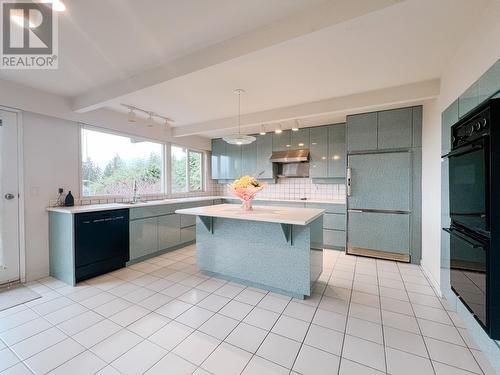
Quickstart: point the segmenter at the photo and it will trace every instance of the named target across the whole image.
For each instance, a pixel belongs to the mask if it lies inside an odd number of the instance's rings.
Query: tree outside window
[[[82,164],[81,168],[82,176],[82,190],[83,196],[99,196],[112,195],[127,196],[133,194],[134,182],[137,182],[138,194],[155,194],[164,192],[163,175],[164,175],[163,150],[163,144],[136,140],[128,137],[82,128]]]
[[[173,193],[200,191],[203,191],[203,155],[201,152],[187,149],[179,146],[171,145],[171,184]]]

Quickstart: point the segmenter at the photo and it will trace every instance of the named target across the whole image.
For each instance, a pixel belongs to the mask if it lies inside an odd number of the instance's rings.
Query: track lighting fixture
[[[137,112],[146,115],[147,117],[146,123],[148,127],[153,127],[156,123],[155,119],[159,119],[164,120],[165,125],[167,128],[175,121],[168,117],[160,115],[154,112],[145,110],[135,106],[126,104],[120,104],[124,107],[128,109],[128,122],[137,122]]]

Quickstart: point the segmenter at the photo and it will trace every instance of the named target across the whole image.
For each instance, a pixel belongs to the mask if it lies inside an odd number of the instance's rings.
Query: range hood
[[[270,160],[276,167],[275,169],[277,177],[309,177],[309,150],[305,149],[299,150],[293,150],[281,151],[273,152]]]
[[[302,150],[297,150],[277,151],[273,152],[271,156],[270,161],[274,163],[296,163],[305,162],[309,161],[309,149],[300,149]]]

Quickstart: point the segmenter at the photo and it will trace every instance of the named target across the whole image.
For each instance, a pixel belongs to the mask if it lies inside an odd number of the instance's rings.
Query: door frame
[[[17,145],[18,152],[17,159],[19,195],[18,198],[18,216],[19,236],[18,240],[19,244],[19,278],[22,283],[26,282],[26,257],[25,234],[25,220],[24,209],[25,205],[24,190],[24,170],[23,126],[23,119],[21,110],[0,105],[0,110],[9,112],[16,113],[17,123]]]

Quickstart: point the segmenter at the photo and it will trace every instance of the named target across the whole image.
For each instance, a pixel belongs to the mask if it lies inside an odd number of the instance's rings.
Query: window
[[[82,157],[82,196],[94,196],[113,195],[128,196],[133,194],[134,182],[137,182],[138,194],[155,194],[164,192],[164,160],[163,155],[164,145],[135,139],[127,137],[93,130],[83,127],[81,131]]]
[[[171,148],[171,188],[173,193],[203,191],[203,153],[178,146],[172,145]]]

